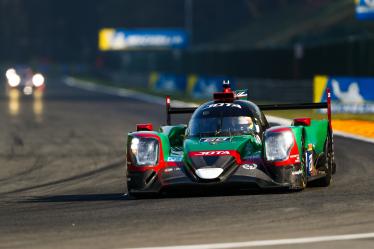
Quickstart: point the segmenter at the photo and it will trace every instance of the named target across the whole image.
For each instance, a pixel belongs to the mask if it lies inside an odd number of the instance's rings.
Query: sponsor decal
[[[236,90],[235,93],[236,97],[240,99],[247,99],[248,97],[248,89],[244,89],[246,90]]]
[[[205,143],[217,143],[227,141],[231,140],[230,139],[229,137],[215,137],[211,138],[202,138],[201,137],[200,142]]]
[[[230,107],[242,109],[242,108],[239,104],[229,103],[214,103],[216,104],[211,104],[206,107],[205,109],[211,108],[222,107]]]
[[[253,170],[257,169],[258,165],[257,167],[257,164],[243,164],[242,167],[247,170]]]
[[[308,176],[314,175],[314,168],[313,151],[313,146],[312,144],[308,144],[308,150],[306,152],[306,156],[307,170]]]
[[[164,171],[166,173],[174,172],[181,171],[181,168],[177,167],[172,167],[168,168],[165,168]]]
[[[237,93],[236,91],[236,96],[240,98],[241,97],[247,97],[247,95],[246,91],[238,91]]]
[[[190,156],[219,156],[230,155],[230,151],[201,151],[199,152],[192,152],[191,151]]]
[[[290,158],[295,158],[295,163],[299,163],[300,161],[300,157],[297,153],[296,155],[290,155]]]
[[[303,173],[302,170],[300,170],[292,172],[292,175],[299,175]]]
[[[167,160],[169,162],[181,162],[183,160],[183,156],[169,156]]]

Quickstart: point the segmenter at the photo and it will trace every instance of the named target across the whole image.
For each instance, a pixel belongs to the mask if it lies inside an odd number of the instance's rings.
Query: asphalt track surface
[[[300,192],[268,192],[204,193],[185,195],[175,195],[163,198],[135,200],[124,197],[124,146],[126,133],[134,128],[136,123],[151,121],[157,128],[165,119],[164,108],[131,99],[90,92],[65,86],[60,79],[50,79],[44,98],[37,100],[29,96],[10,100],[2,90],[0,100],[0,248],[120,248],[154,246],[167,246],[293,238],[374,232],[374,144],[335,137],[335,147],[338,169],[331,186],[327,188],[310,188]],[[374,248],[374,239],[323,242],[299,245],[268,246],[264,248]]]

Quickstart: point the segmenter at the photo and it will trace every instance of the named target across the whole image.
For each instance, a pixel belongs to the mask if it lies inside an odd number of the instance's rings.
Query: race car
[[[128,195],[141,196],[145,194],[157,194],[177,189],[202,188],[245,189],[258,188],[262,189],[273,188],[280,188],[288,190],[303,190],[309,182],[314,182],[314,185],[326,187],[330,185],[331,179],[336,170],[334,155],[333,134],[331,123],[330,93],[327,89],[327,103],[310,103],[267,105],[257,105],[247,99],[245,91],[232,91],[229,84],[224,81],[223,92],[213,93],[213,100],[203,104],[197,108],[191,107],[180,108],[170,107],[170,98],[166,96],[167,125],[163,126],[157,131],[153,130],[152,124],[138,124],[136,131],[128,133],[127,142],[127,161],[126,166]],[[321,109],[327,109],[328,119],[316,120],[309,118],[295,118],[290,126],[270,126],[263,111],[268,110],[303,109]],[[171,125],[171,114],[183,114],[192,113],[189,123],[183,124]]]
[[[6,72],[5,74],[7,82],[7,89],[20,89],[26,95],[30,95],[36,90],[40,91],[44,90],[45,84],[45,80],[44,76],[40,73],[34,73],[32,69],[26,66],[19,66],[15,68],[9,68]]]

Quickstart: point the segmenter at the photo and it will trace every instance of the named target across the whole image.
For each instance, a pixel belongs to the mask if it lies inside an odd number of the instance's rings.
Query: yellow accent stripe
[[[328,81],[328,77],[326,76],[324,76],[318,75],[314,77],[314,102],[321,102],[322,100],[323,95],[326,89]]]

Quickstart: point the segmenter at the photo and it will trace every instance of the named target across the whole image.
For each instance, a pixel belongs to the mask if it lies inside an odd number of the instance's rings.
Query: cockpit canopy
[[[199,107],[193,114],[189,123],[187,135],[190,136],[206,137],[217,136],[231,136],[251,134],[259,134],[264,130],[263,115],[257,106],[250,101],[236,100],[232,102],[224,103],[211,101]]]

